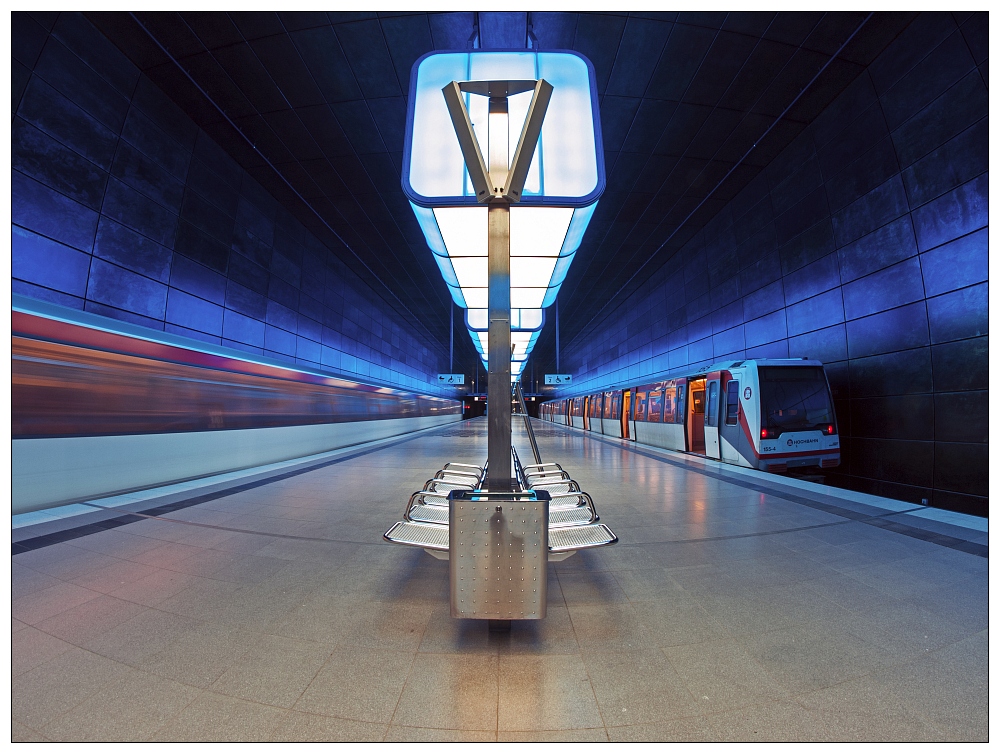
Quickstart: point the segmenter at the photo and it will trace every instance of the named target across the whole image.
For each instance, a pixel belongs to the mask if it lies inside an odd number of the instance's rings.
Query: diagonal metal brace
[[[542,78],[541,80],[522,80],[451,82],[442,89],[449,112],[478,201],[483,204],[493,198],[502,198],[512,202],[519,202],[528,171],[536,148],[542,124],[554,87]],[[497,186],[491,177],[484,160],[462,94],[463,92],[503,99],[527,91],[534,91],[509,172],[502,186]]]
[[[533,95],[521,133],[504,189],[503,196],[513,202],[519,202],[527,175],[537,144],[542,124],[554,88],[546,80],[541,79],[536,82]]]
[[[480,204],[487,202],[493,197],[492,186],[487,168],[474,133],[471,121],[458,82],[454,81],[443,87],[443,92],[451,118],[476,195],[477,200]]]

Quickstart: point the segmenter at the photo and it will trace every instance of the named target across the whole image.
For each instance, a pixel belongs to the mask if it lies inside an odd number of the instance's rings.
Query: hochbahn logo
[[[786,444],[790,447],[795,445],[806,444],[818,443],[820,440],[814,438],[810,439],[788,439]]]

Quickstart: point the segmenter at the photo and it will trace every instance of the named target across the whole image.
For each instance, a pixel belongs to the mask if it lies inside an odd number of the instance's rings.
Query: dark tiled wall
[[[266,192],[80,14],[13,14],[12,214],[13,292],[243,351],[438,393],[429,381],[444,361],[438,347],[421,337]]]
[[[682,367],[744,357],[811,357],[826,362],[843,437],[843,464],[831,481],[862,491],[986,515],[988,491],[987,432],[988,157],[987,14],[923,14],[741,194],[610,316],[567,347],[562,360],[574,374],[574,393]]]

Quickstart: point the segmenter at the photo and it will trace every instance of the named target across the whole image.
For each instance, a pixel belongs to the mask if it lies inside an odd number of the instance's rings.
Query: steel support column
[[[510,305],[510,209],[507,200],[495,199],[489,203],[488,216],[489,351],[488,358],[488,485],[491,492],[511,491],[511,399],[510,362],[511,358]]]

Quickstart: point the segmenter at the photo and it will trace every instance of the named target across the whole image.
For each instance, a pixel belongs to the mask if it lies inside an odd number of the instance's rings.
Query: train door
[[[720,380],[717,372],[710,376],[706,383],[704,423],[704,432],[705,452],[708,457],[720,459],[719,420],[719,406]]]
[[[634,423],[631,416],[631,404],[632,390],[624,390],[623,397],[622,422],[622,437],[625,439],[634,439],[635,434],[634,427]]]
[[[590,399],[588,395],[583,398],[583,427],[586,431],[590,429],[589,418]]]
[[[689,379],[688,388],[689,393],[687,423],[688,451],[701,454],[705,454],[705,424],[704,420],[705,404],[705,378]]]
[[[738,449],[743,439],[739,421],[741,388],[739,378],[728,372],[723,372],[720,384],[720,452],[722,460],[734,463],[740,463],[740,455]]]

